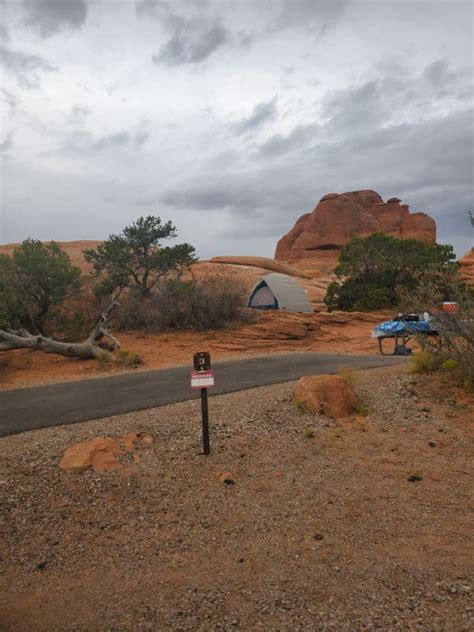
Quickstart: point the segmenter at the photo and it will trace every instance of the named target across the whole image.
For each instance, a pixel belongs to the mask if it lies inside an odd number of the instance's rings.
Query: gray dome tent
[[[248,307],[260,309],[282,309],[290,311],[305,313],[312,313],[313,310],[305,290],[293,277],[278,273],[270,273],[263,277],[254,287],[250,295],[248,302]]]

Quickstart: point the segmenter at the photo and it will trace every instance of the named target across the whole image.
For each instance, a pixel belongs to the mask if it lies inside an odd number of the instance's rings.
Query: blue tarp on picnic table
[[[424,334],[436,331],[430,323],[430,322],[422,320],[416,321],[391,320],[380,324],[373,329],[372,337],[393,337],[397,334],[409,333],[408,334],[424,333]]]

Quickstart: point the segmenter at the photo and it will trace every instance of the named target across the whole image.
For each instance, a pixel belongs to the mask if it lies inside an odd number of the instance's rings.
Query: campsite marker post
[[[204,455],[210,455],[209,427],[208,408],[208,397],[207,388],[214,386],[214,373],[211,369],[211,364],[210,353],[206,352],[199,352],[195,354],[193,359],[194,369],[191,374],[191,388],[200,390],[201,398],[202,420],[202,426],[203,448]]]

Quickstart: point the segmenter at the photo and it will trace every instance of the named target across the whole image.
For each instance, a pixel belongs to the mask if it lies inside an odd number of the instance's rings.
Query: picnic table
[[[410,339],[414,336],[438,336],[439,334],[433,321],[429,314],[413,314],[405,315],[401,314],[388,321],[382,323],[374,328],[372,332],[372,336],[378,339],[379,350],[382,355],[410,355],[412,350],[406,346]],[[393,351],[387,352],[384,347],[384,340],[390,339],[394,340]]]

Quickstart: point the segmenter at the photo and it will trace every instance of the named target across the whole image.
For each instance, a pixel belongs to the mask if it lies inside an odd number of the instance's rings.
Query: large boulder
[[[99,436],[83,442],[78,443],[66,449],[62,458],[59,464],[60,469],[69,472],[76,472],[80,473],[88,470],[92,470],[98,472],[103,472],[112,469],[118,468],[123,464],[116,458],[124,455],[131,454],[135,460],[138,460],[135,451],[141,447],[148,447],[153,441],[153,437],[146,433],[138,432],[130,432],[117,439],[110,437]]]
[[[317,376],[306,376],[301,378],[298,382],[295,389],[295,398],[297,405],[317,413],[323,414],[329,417],[335,418],[346,417],[357,411],[357,399],[354,393],[348,384],[341,376],[333,375],[319,375]]]
[[[399,198],[390,198],[386,203],[377,192],[370,190],[362,190],[339,194],[333,193],[324,196],[312,212],[301,216],[291,230],[279,240],[275,254],[275,259],[294,262],[303,259],[312,259],[317,261],[322,272],[328,272],[334,269],[341,249],[354,237],[363,237],[375,232],[380,232],[399,238],[415,238],[430,243],[436,241],[436,225],[434,219],[423,213],[410,214],[408,205],[400,204]]]
[[[120,464],[116,457],[124,452],[116,440],[110,437],[94,437],[94,438],[74,445],[66,450],[59,465],[60,469],[71,472],[83,472],[89,469],[96,471],[104,471],[117,468]]]

